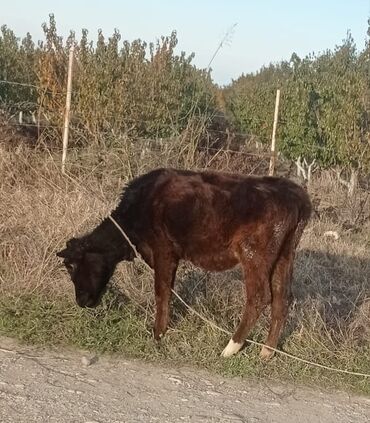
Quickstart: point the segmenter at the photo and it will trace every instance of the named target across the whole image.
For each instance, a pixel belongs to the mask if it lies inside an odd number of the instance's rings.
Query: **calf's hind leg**
[[[290,236],[285,242],[282,248],[281,252],[274,269],[271,282],[271,293],[272,297],[271,306],[271,321],[269,333],[266,341],[266,345],[276,349],[279,339],[287,318],[290,304],[292,299],[291,286],[295,248],[294,236]],[[266,347],[262,347],[260,357],[264,359],[267,359],[273,356],[274,351]]]
[[[256,322],[261,313],[269,301],[270,297],[269,288],[269,282],[270,266],[265,258],[255,255],[253,259],[245,258],[242,259],[242,263],[245,277],[246,299],[246,305],[245,305],[241,320],[234,334],[226,347],[222,353],[222,357],[228,357],[233,355],[239,351],[242,347],[246,338]]]

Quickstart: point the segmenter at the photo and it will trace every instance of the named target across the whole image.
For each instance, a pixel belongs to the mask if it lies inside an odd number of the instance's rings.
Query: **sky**
[[[66,36],[72,28],[79,35],[82,28],[88,29],[91,38],[95,40],[99,27],[107,37],[117,28],[124,39],[131,41],[138,38],[148,42],[153,41],[176,30],[178,37],[178,52],[195,53],[194,64],[202,68],[206,68],[220,43],[231,28],[236,25],[228,36],[227,41],[218,52],[211,65],[213,81],[221,85],[226,85],[244,73],[255,72],[264,65],[282,60],[288,60],[294,51],[301,57],[311,53],[332,49],[341,43],[349,29],[359,49],[363,48],[366,39],[367,21],[370,16],[370,0],[228,0],[159,0],[155,1],[143,0],[106,0],[102,1],[38,0],[31,2],[27,0],[3,1],[0,9],[0,25],[6,24],[17,36],[22,37],[29,31],[35,40],[44,38],[40,24],[48,20],[49,13],[54,13],[59,35]]]

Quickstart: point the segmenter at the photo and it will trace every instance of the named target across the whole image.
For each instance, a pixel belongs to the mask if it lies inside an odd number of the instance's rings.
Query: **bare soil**
[[[87,423],[140,422],[273,422],[295,423],[322,422],[328,423],[368,422],[370,418],[370,399],[342,393],[330,393],[299,386],[271,383],[266,380],[254,381],[238,379],[227,379],[201,371],[188,368],[171,368],[113,357],[89,357],[81,351],[43,349],[20,345],[9,338],[0,338],[0,421],[4,423],[29,422]]]

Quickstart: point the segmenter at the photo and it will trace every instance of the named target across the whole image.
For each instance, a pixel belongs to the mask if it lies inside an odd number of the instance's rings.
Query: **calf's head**
[[[66,248],[56,254],[64,260],[64,264],[74,284],[76,300],[77,304],[81,307],[96,307],[100,302],[101,298],[105,291],[108,283],[114,271],[116,263],[112,259],[109,254],[95,251],[91,251],[87,243],[79,239],[73,238],[66,243]]]

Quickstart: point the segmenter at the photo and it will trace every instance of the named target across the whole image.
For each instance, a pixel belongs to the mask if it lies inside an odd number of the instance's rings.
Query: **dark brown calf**
[[[250,177],[234,174],[211,172],[198,172],[167,169],[158,169],[137,178],[129,183],[118,206],[110,215],[122,228],[147,263],[155,270],[156,317],[154,327],[154,338],[159,339],[166,331],[169,319],[169,304],[179,260],[187,260],[204,269],[211,271],[222,271],[231,268],[240,263],[245,274],[246,304],[239,326],[223,353],[226,358],[239,350],[265,306],[271,301],[271,325],[266,344],[275,349],[285,322],[291,297],[291,281],[295,251],[311,212],[311,203],[305,190],[287,179],[268,177]],[[89,234],[79,239],[73,238],[67,242],[67,248],[56,254],[62,257],[74,283],[77,303],[82,307],[92,307],[97,305],[118,262],[134,259],[134,252],[112,221],[108,217]],[[269,357],[272,351],[264,347],[261,352],[262,357]]]

